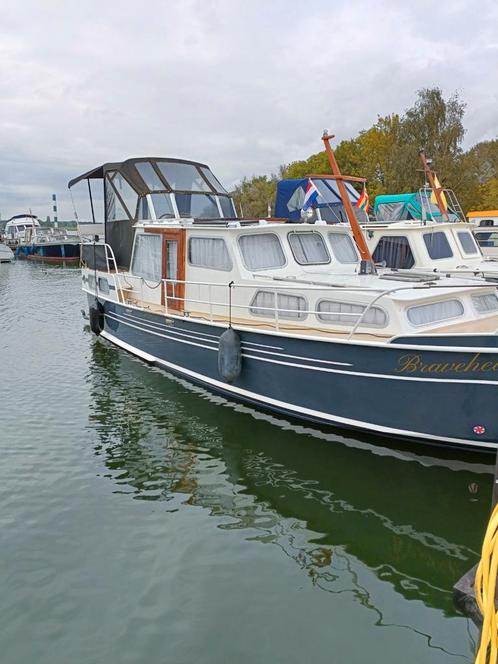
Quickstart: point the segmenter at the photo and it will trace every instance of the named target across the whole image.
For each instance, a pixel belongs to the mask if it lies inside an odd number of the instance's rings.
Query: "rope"
[[[498,613],[495,607],[496,588],[498,567],[498,503],[491,516],[484,538],[481,557],[476,574],[475,583],[475,593],[478,606],[483,616],[483,623],[479,647],[476,658],[475,664],[495,664],[498,660]]]

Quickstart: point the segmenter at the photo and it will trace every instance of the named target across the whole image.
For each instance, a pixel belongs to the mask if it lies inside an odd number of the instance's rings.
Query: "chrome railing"
[[[132,274],[119,272],[112,247],[105,244],[105,252],[107,272],[113,279],[116,296],[119,302],[126,303],[128,295],[135,294],[137,301],[132,304],[143,310],[150,309],[150,305],[160,306],[166,315],[188,315],[197,304],[208,309],[194,312],[207,315],[210,323],[221,317],[228,320],[240,311],[252,321],[260,315],[266,324],[273,324],[278,332],[281,325],[295,323],[306,330],[305,318],[312,314],[319,324],[326,322],[349,332],[347,339],[351,339],[363,324],[381,331],[382,327],[365,323],[365,318],[375,305],[385,297],[404,291],[428,291],[479,288],[492,288],[491,284],[481,281],[475,283],[439,284],[432,280],[425,282],[409,283],[389,288],[357,286],[348,286],[340,284],[312,283],[302,280],[261,279],[257,281],[240,283],[231,281],[222,283],[196,280],[164,279],[155,280]],[[361,312],[323,311],[308,308],[298,309],[278,306],[278,296],[295,293],[304,296],[317,292],[325,299],[332,294],[341,294],[337,301],[364,307]],[[243,289],[255,293],[259,290],[273,293],[273,306],[263,306],[253,303],[253,297],[244,302],[234,302],[230,292]],[[346,301],[343,296],[348,293],[368,295],[368,301]],[[159,302],[144,298],[156,290],[160,291]],[[207,289],[207,293],[201,298],[201,288]],[[99,295],[98,279],[96,279],[96,290]],[[197,286],[197,298],[192,290]],[[270,315],[266,317],[258,312],[266,312]],[[178,291],[183,286],[183,293]],[[330,319],[337,315],[337,320]]]

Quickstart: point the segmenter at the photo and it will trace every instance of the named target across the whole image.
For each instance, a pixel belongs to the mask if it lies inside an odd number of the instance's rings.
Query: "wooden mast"
[[[443,218],[448,222],[449,219],[446,207],[443,202],[441,193],[442,191],[442,187],[436,185],[436,183],[434,175],[427,160],[425,153],[425,150],[422,149],[418,152],[423,166],[424,173],[428,181],[433,192],[434,192],[438,208]]]
[[[348,176],[343,176],[336,160],[330,141],[334,136],[329,134],[325,129],[322,138],[334,178],[337,182],[339,191],[350,226],[362,260],[361,263],[360,273],[375,273],[376,269],[364,236],[354,211],[344,182],[349,180],[358,181],[358,178],[351,178]]]

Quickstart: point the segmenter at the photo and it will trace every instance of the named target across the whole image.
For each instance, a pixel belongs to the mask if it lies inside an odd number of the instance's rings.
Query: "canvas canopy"
[[[277,187],[275,207],[275,216],[288,219],[293,222],[301,222],[301,212],[305,197],[306,188],[311,178],[303,178],[282,180],[277,183]],[[319,192],[316,204],[312,207],[320,209],[322,218],[328,222],[333,223],[348,222],[336,181],[332,179],[325,179],[313,178],[312,180]],[[351,202],[354,206],[360,195],[350,183],[345,183]]]
[[[438,208],[430,199],[430,193],[417,192],[413,193],[389,195],[379,195],[375,197],[374,212],[377,221],[393,221],[429,219],[436,221],[441,221],[442,215]],[[449,216],[451,217],[451,211],[449,210]]]

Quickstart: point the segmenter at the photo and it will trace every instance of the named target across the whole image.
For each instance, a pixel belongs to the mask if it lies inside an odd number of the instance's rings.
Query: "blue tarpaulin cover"
[[[282,180],[277,183],[277,187],[275,207],[275,216],[288,219],[295,222],[300,222],[305,193],[309,178],[301,179],[294,179]],[[335,180],[312,178],[320,194],[313,208],[319,208],[324,219],[331,222],[346,222],[342,201]],[[354,205],[360,196],[351,184],[346,182],[346,186],[351,201]]]

